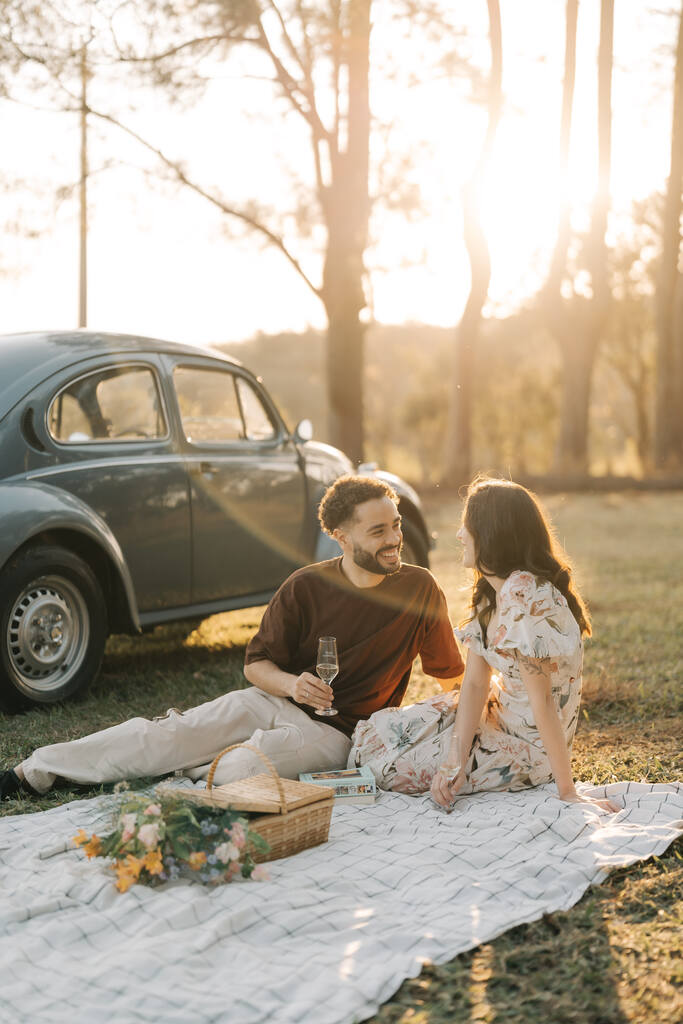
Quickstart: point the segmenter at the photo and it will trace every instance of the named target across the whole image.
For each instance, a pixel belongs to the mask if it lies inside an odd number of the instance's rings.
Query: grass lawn
[[[372,1020],[385,1024],[463,1024],[467,1022],[511,1022],[515,1024],[673,1024],[683,1019],[681,939],[683,932],[683,841],[676,842],[662,857],[613,873],[603,885],[591,889],[573,909],[515,929],[442,967],[426,967],[418,979],[406,982]],[[683,614],[683,494],[554,495],[546,500],[561,539],[574,561],[578,580],[593,614],[594,638],[587,646],[582,716],[574,748],[574,771],[578,780],[598,783],[629,779],[656,782],[682,780]],[[11,717],[0,714],[0,763],[12,765],[39,745],[71,738],[135,715],[155,716],[171,705],[183,709],[245,684],[240,670],[245,644],[258,626],[261,608],[212,617],[191,629],[187,624],[163,627],[142,638],[112,638],[108,644],[102,674],[87,694],[67,705]],[[462,617],[468,598],[467,574],[460,566],[460,549],[455,537],[459,508],[453,502],[428,502],[429,525],[440,532],[431,567],[447,593],[454,622]],[[38,800],[21,799],[0,805],[0,815],[27,812],[100,791],[63,787]],[[406,701],[436,692],[437,686],[416,669]]]

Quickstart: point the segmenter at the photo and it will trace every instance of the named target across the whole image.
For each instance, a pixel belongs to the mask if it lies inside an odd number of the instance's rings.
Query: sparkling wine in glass
[[[447,760],[438,767],[437,771],[447,779],[449,785],[457,778],[461,771],[463,765],[461,741],[459,736],[452,735],[447,756]],[[457,794],[451,794],[451,800],[449,804],[445,806],[437,802],[430,793],[429,799],[431,804],[436,810],[449,814],[453,811],[457,801]]]
[[[330,685],[338,673],[339,668],[336,639],[335,637],[320,637],[318,644],[318,651],[316,667],[316,672],[323,682]],[[333,716],[338,713],[336,709],[330,707],[322,709],[316,709],[316,714],[323,716]]]
[[[454,781],[460,773],[462,766],[462,760],[461,741],[459,735],[452,735],[448,756],[448,774],[450,782]]]

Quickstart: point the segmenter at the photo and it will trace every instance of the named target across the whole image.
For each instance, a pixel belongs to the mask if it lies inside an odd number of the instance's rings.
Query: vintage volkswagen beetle
[[[294,566],[335,555],[339,548],[319,530],[315,509],[327,484],[353,468],[343,452],[311,440],[312,428],[306,420],[290,433],[262,383],[241,364],[218,351],[136,337],[80,331],[12,335],[0,338],[0,701],[8,709],[63,700],[97,675],[108,633],[134,633],[161,623],[265,603]],[[426,565],[430,543],[417,494],[396,476],[378,472],[398,490],[404,523],[404,559]]]

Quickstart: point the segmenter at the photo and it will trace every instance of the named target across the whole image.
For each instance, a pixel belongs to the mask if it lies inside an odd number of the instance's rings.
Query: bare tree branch
[[[299,52],[294,44],[287,28],[286,22],[277,4],[272,0],[266,0],[268,7],[275,13],[280,25],[285,46],[296,63],[304,76],[307,77],[307,72]]]
[[[314,58],[313,50],[310,38],[308,34],[308,25],[301,0],[297,0],[296,5],[297,12],[301,25],[304,43],[305,61],[303,67],[304,72],[307,78],[312,81]]]
[[[302,85],[293,78],[273,49],[260,17],[259,19],[259,44],[269,57],[275,70],[276,79],[284,90],[285,94],[296,111],[303,117],[312,128],[315,138],[327,138],[328,134],[319,117],[317,110],[309,104],[308,109],[303,105],[296,94],[300,94],[308,102],[306,92]]]
[[[306,17],[301,0],[297,0],[296,8],[304,41],[305,59],[293,42],[281,12],[274,0],[267,0],[269,6],[276,14],[280,23],[286,47],[302,71],[303,77],[303,85],[299,84],[299,89],[307,99],[311,116],[307,118],[312,132],[312,149],[317,188],[322,202],[324,202],[325,191],[320,148],[323,142],[329,143],[329,133],[324,126],[318,110],[312,71],[313,57],[310,40],[308,36]]]
[[[332,132],[331,151],[331,157],[334,162],[337,158],[339,151],[340,117],[340,111],[339,98],[340,94],[341,52],[341,0],[332,0],[331,7],[334,17],[332,28],[332,51],[333,69],[332,84],[334,99],[334,124]]]
[[[231,206],[189,178],[180,164],[174,161],[158,148],[113,116],[88,107],[88,113],[115,126],[156,156],[172,171],[179,182],[207,200],[225,214],[239,220],[256,232],[262,235],[282,253],[317,298],[322,298],[321,289],[314,284],[303,269],[300,263],[288,249],[282,238],[247,212]]]
[[[162,52],[140,56],[135,56],[125,53],[116,40],[117,51],[123,63],[153,64],[162,62],[182,52],[203,46],[227,41],[236,42],[258,42],[254,37],[233,36],[220,33],[212,35],[187,40]]]

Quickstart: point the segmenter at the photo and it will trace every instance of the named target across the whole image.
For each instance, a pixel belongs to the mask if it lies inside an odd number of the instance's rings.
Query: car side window
[[[251,440],[270,440],[276,436],[276,430],[260,397],[248,381],[240,376],[237,380],[237,388],[244,418],[246,437]]]
[[[91,442],[114,441],[133,441],[141,439],[159,439],[168,434],[154,373],[146,367],[129,366],[111,368],[86,375],[75,380],[57,394],[49,407],[47,420],[48,430],[53,439],[61,443],[81,444]]]
[[[192,443],[216,443],[243,440],[245,436],[244,427],[236,391],[234,375],[228,372],[196,367],[178,366],[174,369],[174,381],[185,439]]]

